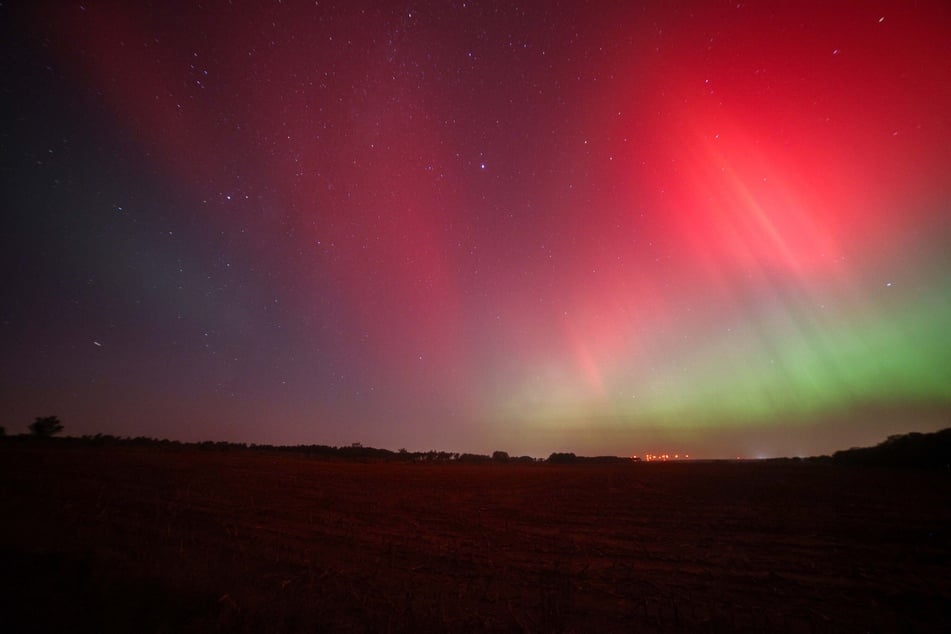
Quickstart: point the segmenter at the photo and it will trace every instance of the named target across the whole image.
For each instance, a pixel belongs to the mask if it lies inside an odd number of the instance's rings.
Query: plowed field
[[[397,631],[628,632],[679,631],[951,631],[951,473],[840,468],[831,464],[740,462],[592,465],[500,464],[484,465],[333,462],[251,452],[76,447],[57,443],[0,443],[0,622],[17,625],[12,631],[222,631],[226,632]]]

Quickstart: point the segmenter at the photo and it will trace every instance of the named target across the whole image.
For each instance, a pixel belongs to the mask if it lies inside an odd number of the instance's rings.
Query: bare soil
[[[593,465],[497,464],[487,465],[332,462],[254,452],[79,447],[58,443],[0,442],[0,622],[16,626],[3,631],[140,632],[482,631],[547,632],[767,631],[772,632],[951,632],[951,473],[851,468],[812,463],[739,462]]]

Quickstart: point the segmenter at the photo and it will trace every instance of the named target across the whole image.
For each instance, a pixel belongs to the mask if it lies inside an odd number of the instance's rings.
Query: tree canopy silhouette
[[[57,416],[46,416],[44,417],[37,417],[34,422],[29,425],[30,432],[35,436],[44,438],[53,436],[63,430],[63,426]]]
[[[899,467],[940,468],[946,469],[951,468],[951,427],[930,433],[921,433],[915,432],[890,436],[884,441],[873,447],[856,448],[835,452],[832,458],[835,463],[854,465],[869,465]]]

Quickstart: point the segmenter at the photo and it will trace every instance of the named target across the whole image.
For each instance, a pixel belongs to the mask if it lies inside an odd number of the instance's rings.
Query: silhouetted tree
[[[458,457],[458,462],[463,463],[482,463],[491,461],[490,457],[486,455],[477,454],[463,453]]]
[[[45,417],[37,417],[34,422],[29,425],[29,430],[34,436],[44,438],[50,437],[62,431],[63,425],[56,416],[47,416]]]
[[[494,451],[492,455],[492,460],[499,462],[507,462],[509,459],[509,454],[504,451]]]
[[[902,435],[892,435],[876,446],[857,448],[835,452],[832,458],[834,462],[841,464],[931,468],[951,468],[951,427],[936,432],[928,433],[914,432]]]

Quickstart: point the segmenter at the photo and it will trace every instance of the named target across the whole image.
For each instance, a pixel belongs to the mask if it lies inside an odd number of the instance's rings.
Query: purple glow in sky
[[[40,415],[57,414],[70,432],[285,444],[343,444],[543,455],[556,451],[622,455],[660,450],[704,457],[811,455],[878,441],[888,434],[939,429],[951,423],[951,116],[951,12],[946,2],[876,3],[571,2],[275,3],[50,3],[0,8],[3,37],[4,288],[0,297],[0,397],[8,433]]]

